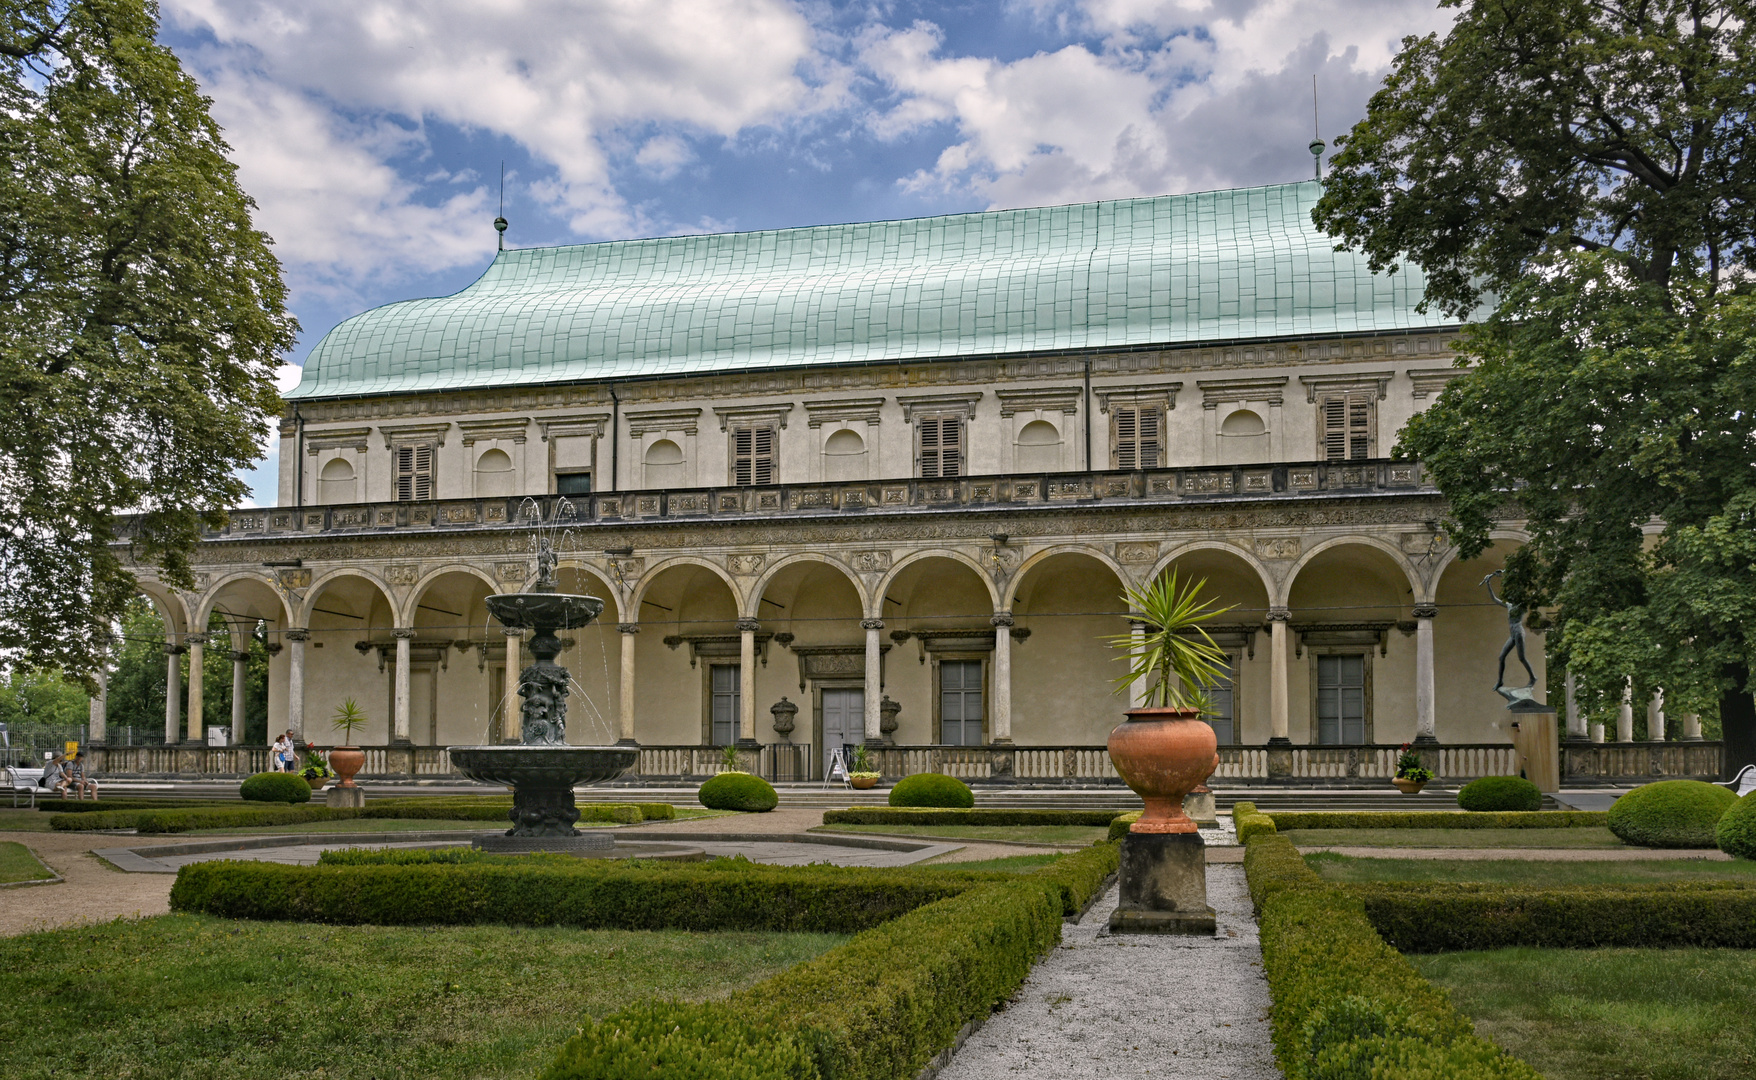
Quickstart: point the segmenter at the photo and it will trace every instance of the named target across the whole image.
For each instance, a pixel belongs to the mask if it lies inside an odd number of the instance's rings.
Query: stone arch
[[[747,610],[749,606],[737,583],[723,567],[708,559],[698,556],[681,555],[670,557],[647,568],[630,592],[628,607],[631,616],[627,621],[639,622],[639,613],[654,582],[667,571],[685,565],[694,566],[705,569],[717,577],[727,587],[740,611]]]
[[[311,614],[317,601],[326,589],[339,581],[350,578],[359,579],[371,585],[384,600],[394,621],[399,610],[394,591],[379,577],[370,571],[352,567],[330,569],[316,577],[308,588],[304,590],[305,595],[294,613],[300,627],[308,627]]]
[[[1427,586],[1422,577],[1398,547],[1380,538],[1362,534],[1356,534],[1328,538],[1304,551],[1288,570],[1277,591],[1270,590],[1275,605],[1287,606],[1292,589],[1299,576],[1310,563],[1323,553],[1342,546],[1362,546],[1374,549],[1385,555],[1402,573],[1413,597],[1412,603],[1430,602]]]
[[[882,604],[885,594],[900,576],[911,566],[929,559],[945,559],[959,563],[970,569],[985,586],[994,609],[999,609],[1000,595],[990,573],[973,557],[951,549],[935,548],[911,553],[893,566],[870,596],[867,611],[867,618],[883,618]]]
[[[598,621],[603,622],[618,622],[627,621],[623,609],[625,593],[603,570],[583,560],[563,558],[557,563],[557,579],[569,571],[590,578],[601,587],[601,593],[593,593],[606,601],[604,613]],[[534,573],[522,586],[527,590],[535,584]]]
[[[1460,548],[1455,544],[1449,544],[1430,571],[1430,593],[1436,595],[1440,580],[1453,563],[1460,559]],[[1497,527],[1490,530],[1489,535],[1490,541],[1509,541],[1522,545],[1529,544],[1530,537],[1527,531],[1510,527]]]
[[[1073,543],[1055,545],[1032,552],[1011,575],[1006,585],[1003,596],[1005,609],[1010,609],[1016,601],[1021,587],[1030,573],[1042,563],[1058,556],[1073,554],[1087,556],[1109,568],[1124,587],[1132,585],[1135,577],[1099,546]]]
[[[463,563],[450,563],[429,571],[421,576],[408,591],[408,595],[400,610],[393,608],[397,613],[398,626],[413,626],[416,612],[422,597],[439,578],[448,574],[464,574],[478,579],[487,585],[490,595],[504,591],[488,573],[478,567]]]
[[[1220,540],[1202,539],[1179,544],[1160,558],[1154,565],[1150,574],[1141,576],[1143,582],[1155,581],[1178,560],[1199,551],[1212,551],[1237,558],[1249,567],[1256,575],[1271,605],[1285,603],[1280,597],[1281,584],[1270,571],[1264,562],[1251,551],[1240,545]]]
[[[136,590],[156,606],[165,625],[167,636],[179,639],[190,632],[194,624],[187,603],[181,594],[155,581],[142,580],[136,582]]]
[[[203,593],[197,608],[197,624],[207,627],[214,612],[220,610],[221,601],[229,588],[241,585],[251,587],[248,591],[259,594],[246,601],[248,605],[260,608],[252,613],[242,613],[242,617],[260,618],[272,624],[288,625],[289,613],[285,597],[270,578],[257,572],[239,571],[222,576]],[[242,633],[233,620],[241,613],[221,612],[227,615],[228,634],[233,651],[241,651],[245,646]],[[269,603],[261,604],[265,598]]]
[[[751,587],[748,600],[743,606],[744,614],[750,617],[761,618],[760,610],[749,610],[760,607],[761,600],[771,583],[787,568],[805,562],[817,563],[838,571],[854,589],[862,611],[869,611],[871,606],[870,597],[860,577],[842,560],[817,552],[798,552],[782,558],[766,568]]]
[[[1033,554],[1017,571],[1007,591],[1014,638],[1008,670],[1011,736],[1020,744],[1092,745],[1104,742],[1127,703],[1113,696],[1113,677],[1125,672],[1109,639],[1128,632],[1125,586],[1132,579],[1103,550],[1080,544],[1061,544]]]

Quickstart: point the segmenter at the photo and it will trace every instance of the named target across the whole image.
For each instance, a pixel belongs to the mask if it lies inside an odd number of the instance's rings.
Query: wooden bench
[[[41,783],[44,773],[43,769],[8,766],[6,770],[7,783],[12,793],[12,804],[15,809],[18,804],[18,797],[22,794],[28,793],[30,797],[30,805],[34,810],[36,795],[43,790]]]

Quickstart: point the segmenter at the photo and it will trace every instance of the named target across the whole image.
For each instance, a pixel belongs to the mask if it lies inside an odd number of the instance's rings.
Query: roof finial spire
[[[1314,179],[1320,182],[1322,178],[1322,156],[1327,146],[1321,138],[1318,116],[1318,77],[1314,72],[1313,77],[1313,107],[1314,137],[1308,148],[1314,159]]]
[[[498,233],[497,250],[504,251],[504,234],[508,227],[508,223],[504,216],[504,192],[505,170],[504,159],[501,163],[499,210],[498,216],[494,220],[493,224]]]

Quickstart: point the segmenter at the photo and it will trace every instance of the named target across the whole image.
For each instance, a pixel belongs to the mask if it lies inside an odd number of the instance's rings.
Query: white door
[[[822,762],[826,776],[831,755],[836,750],[864,742],[864,695],[861,689],[827,689],[822,690],[823,732]],[[851,755],[848,763],[851,768]]]

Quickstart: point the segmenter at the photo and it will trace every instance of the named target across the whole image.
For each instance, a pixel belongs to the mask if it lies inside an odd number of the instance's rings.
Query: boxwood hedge
[[[143,834],[181,833],[200,829],[266,827],[358,818],[485,822],[506,822],[511,806],[511,799],[394,799],[370,802],[364,808],[332,808],[325,806],[285,806],[238,803],[166,809],[150,809],[55,815],[50,818],[51,829],[67,831],[90,831],[112,829],[133,829]],[[598,804],[580,804],[580,824],[607,823],[634,824],[675,814],[669,804]]]
[[[1738,858],[1756,860],[1756,791],[1740,797],[1722,816],[1716,828],[1715,837],[1717,846],[1723,851]]]
[[[970,787],[952,776],[928,772],[905,777],[894,785],[888,795],[888,802],[891,807],[909,807],[965,809],[974,807],[974,797]]]
[[[1476,812],[1454,811],[1275,811],[1269,814],[1277,830],[1361,828],[1368,829],[1418,828],[1425,829],[1544,829],[1602,827],[1606,824],[1606,813],[1601,811],[1492,811]]]
[[[294,773],[266,772],[250,776],[240,784],[239,793],[244,801],[272,803],[305,803],[311,799],[312,791],[310,784],[302,777]]]
[[[1120,810],[974,809],[908,807],[856,807],[847,809],[824,811],[823,824],[989,826],[1079,826],[1104,827],[1126,814]]]
[[[1474,812],[1503,811],[1537,811],[1541,808],[1542,794],[1535,784],[1521,777],[1511,776],[1493,776],[1476,779],[1460,788],[1457,794],[1458,805],[1464,810]]]
[[[742,772],[729,771],[718,774],[703,783],[698,790],[698,799],[705,806],[711,809],[751,812],[765,812],[773,810],[778,804],[778,796],[773,786],[758,776]]]
[[[1642,785],[1619,797],[1607,813],[1607,823],[1612,832],[1627,843],[1653,848],[1710,848],[1715,846],[1715,829],[1720,818],[1739,798],[1729,789],[1697,780],[1667,780]]]

